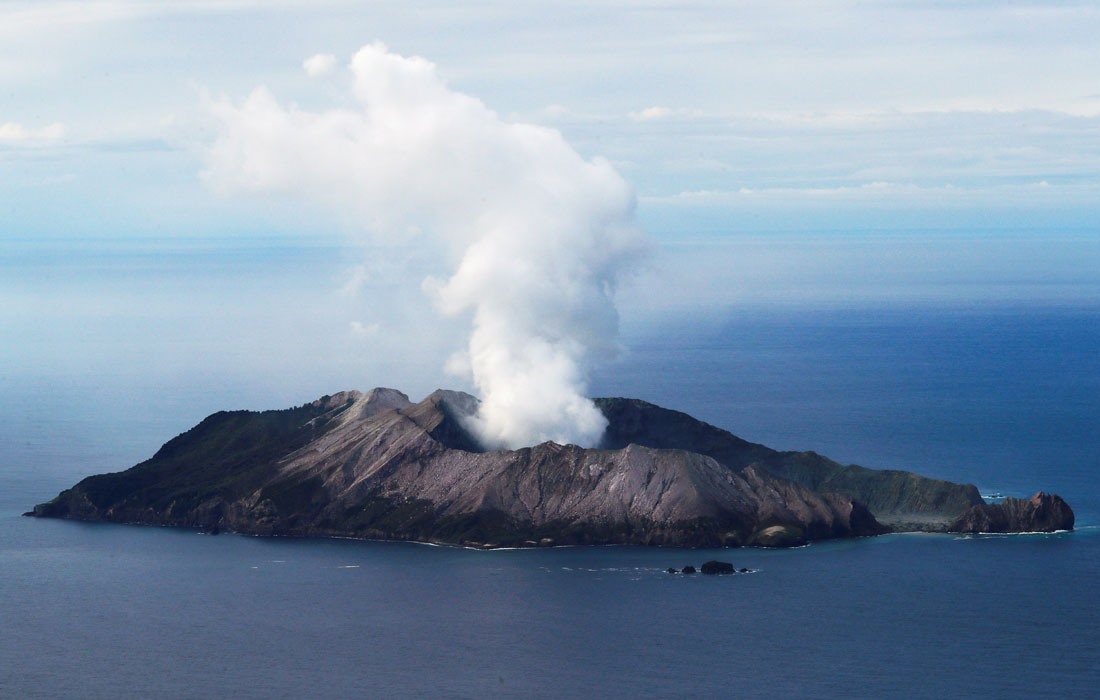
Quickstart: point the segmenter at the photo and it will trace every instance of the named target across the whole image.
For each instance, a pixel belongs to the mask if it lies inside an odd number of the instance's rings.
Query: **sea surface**
[[[0,698],[487,698],[703,698],[1097,698],[1100,673],[1100,304],[1075,303],[947,303],[730,308],[678,320],[665,319],[629,330],[626,357],[594,378],[592,394],[635,396],[690,413],[747,439],[786,449],[812,449],[844,462],[904,469],[977,485],[985,495],[1028,496],[1041,489],[1064,495],[1077,512],[1077,531],[1046,535],[960,536],[907,534],[813,545],[791,550],[688,550],[633,547],[564,548],[486,552],[403,543],[203,535],[193,531],[31,519],[19,515],[86,475],[129,467],[215,409],[280,407],[315,398],[301,377],[286,401],[262,379],[188,374],[154,342],[136,349],[93,342],[97,323],[111,321],[113,338],[128,321],[95,310],[30,317],[9,309],[0,318],[7,367],[0,367]],[[42,303],[51,288],[87,274],[88,261],[53,280],[26,278],[12,295]],[[721,577],[670,575],[663,570],[716,558],[755,573]],[[87,363],[57,350],[75,337],[84,339]],[[149,352],[147,363],[108,361]]]

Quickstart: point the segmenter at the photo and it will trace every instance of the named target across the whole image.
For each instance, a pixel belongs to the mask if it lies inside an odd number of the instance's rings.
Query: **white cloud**
[[[379,334],[381,327],[379,323],[374,323],[364,324],[363,322],[355,320],[350,322],[349,326],[349,330],[352,336],[359,340],[364,340],[369,339]]]
[[[530,119],[537,122],[557,122],[567,120],[572,120],[583,118],[583,115],[578,115],[564,105],[556,104],[552,104],[544,106],[540,109],[535,111],[530,115]],[[509,121],[524,121],[523,117],[516,113],[511,113],[507,116]]]
[[[0,123],[0,145],[17,146],[39,146],[54,143],[63,138],[65,134],[65,127],[59,123],[55,123],[39,128],[29,128],[19,123],[13,122]]]
[[[978,207],[1013,203],[1024,206],[1028,201],[1056,201],[1056,197],[1064,197],[1067,202],[1077,202],[1100,189],[1097,185],[1087,184],[1052,185],[1044,180],[1028,182],[996,184],[977,186],[960,186],[952,183],[921,185],[913,183],[877,181],[831,187],[744,187],[726,190],[703,190],[684,191],[668,196],[653,196],[640,198],[643,203],[655,205],[721,207],[737,208],[757,205],[798,206],[812,207],[822,203],[831,206],[846,206],[906,207],[918,204],[933,204],[939,207]]]
[[[637,121],[653,121],[668,118],[674,114],[673,110],[669,108],[660,106],[651,106],[635,112],[632,112],[628,115],[630,119]]]
[[[336,57],[331,54],[317,54],[303,61],[303,68],[310,77],[322,77],[331,73],[335,68],[337,64]]]
[[[594,13],[585,3],[551,3],[530,8],[494,0],[458,11],[439,3],[410,0],[387,9],[383,37],[392,44],[445,58],[447,78],[458,88],[476,93],[514,121],[554,125],[582,156],[605,155],[646,196],[702,191],[857,188],[875,180],[932,187],[953,183],[964,191],[989,182],[1046,180],[1059,193],[1067,182],[1100,182],[1100,101],[1094,67],[1100,64],[1100,5],[1064,2],[1048,12],[1022,12],[1018,3],[801,3],[794,13],[780,3],[625,3]],[[187,87],[189,81],[207,85],[217,94],[243,95],[262,80],[280,95],[314,109],[343,81],[309,83],[301,60],[324,48],[340,57],[335,70],[344,78],[347,50],[380,31],[378,13],[355,12],[347,2],[51,1],[0,2],[0,120],[40,129],[43,114],[70,127],[54,162],[35,177],[78,172],[82,191],[111,186],[145,202],[177,202],[176,208],[158,208],[164,228],[225,231],[227,209],[204,206],[206,192],[180,189],[178,173],[188,170],[190,153],[123,152],[114,146],[144,140],[180,145],[202,138],[203,126]],[[117,224],[148,231],[147,210],[114,207]],[[231,210],[245,226],[260,227],[263,216],[285,225],[268,207],[260,214]],[[658,230],[690,233],[696,219],[668,216]],[[813,227],[831,214],[815,204],[799,222]],[[792,204],[858,196],[788,195]],[[26,216],[48,221],[56,210],[45,202]],[[18,156],[39,159],[46,151],[38,147]],[[173,126],[157,122],[167,112],[179,117]],[[0,141],[10,160],[15,139]],[[676,210],[688,215],[686,199]]]
[[[345,278],[339,289],[339,293],[343,296],[348,297],[355,297],[362,293],[365,287],[370,280],[370,274],[365,264],[358,264],[346,271]]]
[[[705,190],[684,191],[665,197],[647,197],[644,201],[653,202],[722,202],[733,203],[739,200],[779,200],[788,201],[798,198],[840,198],[869,195],[876,196],[894,195],[904,192],[913,193],[925,191],[930,188],[923,188],[913,185],[876,181],[857,185],[846,185],[834,187],[778,187],[764,188],[742,187],[735,190]],[[933,188],[937,191],[944,188]]]

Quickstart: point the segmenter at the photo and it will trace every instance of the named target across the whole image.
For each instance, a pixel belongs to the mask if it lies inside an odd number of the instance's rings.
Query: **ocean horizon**
[[[0,508],[0,698],[210,700],[715,698],[911,700],[915,698],[1095,698],[1100,692],[1100,3],[1091,2],[509,2],[14,0],[0,3]],[[898,533],[827,540],[784,549],[550,545],[566,542],[803,543],[819,536],[879,533],[883,523],[968,529],[1058,529],[1071,521],[1058,495],[1074,511],[1072,531],[1003,534]],[[232,531],[409,535],[483,546],[479,549],[396,541],[247,535]],[[40,515],[203,524],[209,531],[29,516]],[[734,575],[668,573],[711,560],[733,565]],[[679,410],[754,447],[671,413]]]

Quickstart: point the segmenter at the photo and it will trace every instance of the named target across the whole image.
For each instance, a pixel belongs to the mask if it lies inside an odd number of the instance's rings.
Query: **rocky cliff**
[[[842,493],[867,506],[879,521],[897,530],[944,530],[957,518],[973,506],[983,502],[977,487],[924,477],[907,471],[869,469],[855,465],[842,465],[813,452],[781,452],[739,438],[726,431],[699,421],[689,415],[637,400],[614,398],[595,401],[610,421],[604,440],[604,447],[619,448],[632,443],[658,448],[682,449],[710,456],[732,470],[740,470],[751,464],[773,475],[790,480],[818,493]]]
[[[1043,532],[1051,532],[1073,529],[1075,518],[1073,511],[1063,499],[1056,495],[1039,492],[1029,499],[1006,498],[1001,503],[984,503],[973,506],[950,526],[951,532],[970,533]]]
[[[609,419],[609,429],[600,450],[546,443],[518,450],[483,451],[464,426],[464,417],[476,411],[477,399],[463,393],[438,391],[416,405],[393,389],[345,392],[285,411],[219,412],[163,446],[151,459],[123,472],[89,477],[33,511],[36,516],[191,527],[248,533],[406,539],[481,546],[624,543],[694,546],[739,545],[790,546],[813,540],[878,534],[887,531],[857,493],[887,516],[908,510],[939,523],[955,520],[975,506],[976,489],[906,474],[841,466],[813,453],[784,453],[747,442],[684,414],[629,399],[600,399],[596,403]]]

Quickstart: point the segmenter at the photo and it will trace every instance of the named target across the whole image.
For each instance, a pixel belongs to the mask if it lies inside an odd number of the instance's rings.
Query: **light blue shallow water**
[[[791,311],[731,315],[702,327],[668,327],[630,340],[631,356],[598,379],[593,393],[634,395],[694,414],[749,439],[784,448],[807,448],[868,466],[908,468],[1019,496],[1043,488],[1061,493],[1076,508],[1080,529],[1072,534],[987,537],[905,535],[816,545],[795,550],[690,551],[621,547],[485,552],[393,543],[213,537],[186,531],[34,520],[17,514],[87,474],[128,466],[195,421],[216,387],[182,384],[173,396],[125,405],[111,398],[111,384],[6,375],[0,414],[0,697],[454,697],[766,697],[771,698],[1094,697],[1100,682],[1100,489],[1100,308],[1043,308]],[[760,571],[730,578],[669,576],[662,570],[715,557]]]

